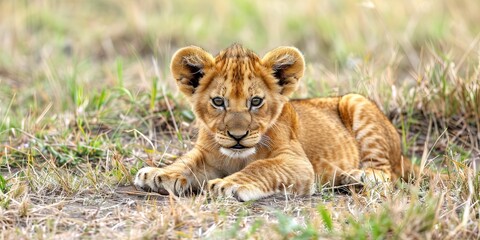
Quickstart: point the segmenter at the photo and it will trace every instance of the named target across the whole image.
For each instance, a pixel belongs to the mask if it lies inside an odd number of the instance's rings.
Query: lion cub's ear
[[[206,70],[214,65],[214,59],[211,54],[198,47],[194,46],[188,46],[190,47],[181,48],[173,55],[170,68],[173,76],[176,80],[177,84],[179,88],[185,95],[190,96],[194,93],[204,75]]]
[[[299,79],[303,76],[305,67],[304,59],[301,53],[297,48],[291,47],[279,47],[265,54],[262,60],[262,64],[269,69],[271,69],[274,77],[279,81],[276,83],[282,87],[281,94],[288,96],[296,90],[298,83]]]

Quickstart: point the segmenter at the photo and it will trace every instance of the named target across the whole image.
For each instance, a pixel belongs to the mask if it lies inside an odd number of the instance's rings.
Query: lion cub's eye
[[[253,107],[257,107],[261,105],[263,101],[263,99],[259,97],[255,97],[251,99],[251,106]]]
[[[212,99],[212,102],[214,106],[219,107],[223,107],[224,105],[224,99],[220,97],[216,97]]]

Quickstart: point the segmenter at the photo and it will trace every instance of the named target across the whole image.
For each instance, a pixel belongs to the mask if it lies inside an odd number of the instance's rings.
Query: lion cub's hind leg
[[[350,94],[343,97],[339,103],[339,110],[342,120],[347,128],[351,131],[358,143],[360,154],[360,163],[357,169],[353,169],[349,170],[342,175],[342,184],[348,184],[359,183],[369,186],[384,182],[389,182],[392,177],[390,159],[394,159],[400,156],[400,143],[398,135],[394,127],[374,103],[362,96],[357,94]]]
[[[377,185],[381,183],[388,183],[391,178],[391,174],[387,171],[379,170],[371,168],[364,169],[352,169],[342,174],[341,179],[341,185],[355,185],[360,184],[365,186],[369,186],[369,187]]]

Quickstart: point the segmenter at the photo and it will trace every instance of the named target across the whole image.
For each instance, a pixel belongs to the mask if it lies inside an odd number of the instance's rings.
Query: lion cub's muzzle
[[[227,130],[223,131],[218,131],[215,135],[215,139],[221,146],[225,148],[229,148],[234,150],[238,150],[255,147],[260,140],[260,135],[258,131],[244,130],[239,131],[231,130]]]
[[[239,131],[226,130],[217,132],[216,137],[215,135],[216,140],[220,145],[220,152],[229,157],[234,158],[245,158],[255,153],[256,151],[256,146],[260,140],[260,134],[256,131],[245,130]]]
[[[229,148],[236,149],[242,149],[247,148],[241,144],[241,140],[245,138],[248,135],[249,131],[247,131],[243,134],[240,134],[240,136],[237,132],[233,132],[227,131],[228,136],[229,136],[238,142],[233,146]]]
[[[234,150],[238,150],[255,147],[255,145],[261,140],[258,138],[259,134],[255,131],[245,130],[227,130],[225,131],[221,131],[217,132],[216,137],[217,142],[224,148],[229,148]]]

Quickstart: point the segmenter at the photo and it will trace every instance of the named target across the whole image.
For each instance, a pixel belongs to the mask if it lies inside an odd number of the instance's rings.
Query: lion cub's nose
[[[238,142],[244,138],[248,135],[248,131],[244,132],[246,133],[242,133],[238,134],[240,133],[236,131],[229,132],[231,131],[227,131],[228,135],[234,139]]]

